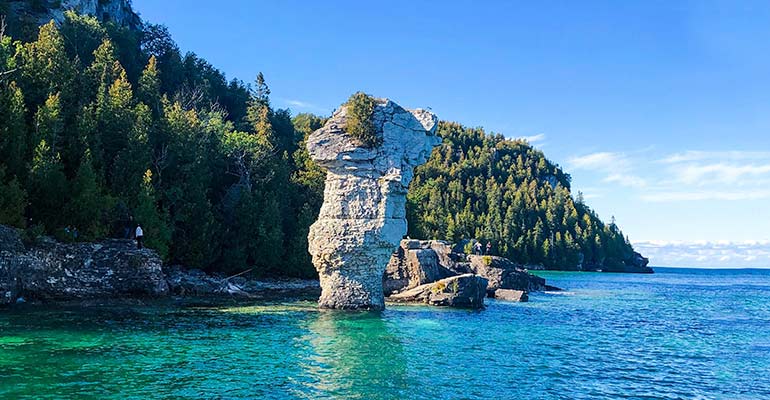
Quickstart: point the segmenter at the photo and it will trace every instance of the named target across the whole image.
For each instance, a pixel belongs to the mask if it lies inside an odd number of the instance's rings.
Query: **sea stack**
[[[368,115],[373,133],[378,139],[375,144],[365,143],[351,134],[348,125],[361,116],[349,103],[338,109],[323,127],[312,133],[307,140],[307,147],[312,159],[327,171],[323,204],[317,221],[309,229],[309,250],[314,265],[319,274],[322,291],[319,301],[320,308],[377,310],[384,308],[382,277],[391,256],[408,230],[405,211],[407,189],[413,177],[413,169],[427,161],[432,149],[442,141],[436,134],[438,119],[432,112],[422,109],[406,110],[388,99],[368,99],[374,103]]]

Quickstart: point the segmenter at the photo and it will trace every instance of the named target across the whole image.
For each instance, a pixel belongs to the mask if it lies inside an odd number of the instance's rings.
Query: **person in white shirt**
[[[135,233],[135,235],[137,243],[137,248],[142,250],[143,246],[143,231],[141,225],[137,225]]]

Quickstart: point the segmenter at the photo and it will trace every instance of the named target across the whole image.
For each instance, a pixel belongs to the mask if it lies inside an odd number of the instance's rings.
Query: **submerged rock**
[[[373,148],[367,148],[359,144],[344,131],[348,115],[346,105],[336,111],[323,127],[312,133],[307,140],[307,148],[313,160],[327,170],[323,203],[317,221],[311,226],[309,234],[309,249],[315,267],[319,274],[322,291],[318,304],[324,308],[355,309],[380,309],[384,307],[382,276],[388,261],[407,229],[405,208],[407,189],[413,177],[413,169],[426,161],[432,149],[442,141],[436,136],[437,116],[426,110],[406,110],[389,100],[377,98],[372,120],[376,133],[382,137],[382,144]]]
[[[472,274],[464,274],[439,280],[439,281],[418,286],[400,293],[390,296],[387,300],[395,302],[415,302],[428,304],[436,306],[446,306],[464,308],[484,308],[484,299],[487,294],[487,280],[479,276]]]

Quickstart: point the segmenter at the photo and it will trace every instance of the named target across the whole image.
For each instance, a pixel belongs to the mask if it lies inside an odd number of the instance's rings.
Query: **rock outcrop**
[[[472,255],[467,257],[470,261],[469,268],[470,272],[484,277],[489,280],[488,291],[493,292],[498,289],[510,289],[522,291],[545,291],[545,279],[529,274],[516,264],[506,258],[495,256],[486,256]]]
[[[383,286],[385,295],[390,296],[416,287],[425,284],[456,275],[467,274],[477,275],[488,280],[487,290],[491,298],[497,289],[508,289],[528,292],[548,290],[544,279],[528,273],[523,267],[503,257],[469,255],[455,251],[463,246],[452,245],[443,241],[432,240],[428,241],[408,240],[403,240],[397,251],[393,254],[383,277]]]
[[[654,273],[654,270],[648,266],[650,260],[637,252],[633,252],[631,256],[626,259],[622,263],[605,265],[587,265],[583,266],[582,270],[587,271],[612,272],[623,273]]]
[[[138,250],[131,240],[112,240],[96,243],[62,244],[49,239],[41,239],[28,250],[24,247],[17,233],[11,228],[0,226],[0,304],[12,303],[19,297],[35,300],[51,301],[105,298],[152,297],[168,295],[168,286],[161,268],[162,263],[156,252],[146,249]]]
[[[421,285],[389,297],[389,300],[395,302],[406,302],[411,303],[418,302],[436,306],[447,306],[461,308],[472,308],[476,309],[484,307],[484,299],[487,294],[487,280],[479,276],[472,274],[464,274],[442,279],[436,282]]]
[[[407,230],[405,210],[407,188],[413,177],[413,169],[427,160],[432,150],[441,140],[436,136],[437,116],[426,110],[406,110],[389,100],[377,98],[371,122],[377,134],[382,136],[382,145],[369,149],[358,144],[344,130],[348,114],[346,105],[336,111],[323,127],[312,133],[307,140],[307,148],[313,160],[327,170],[323,203],[317,221],[311,226],[309,236],[309,250],[319,275],[322,291],[319,301],[319,307],[345,309],[380,309],[384,307],[382,276],[389,259]]]
[[[492,297],[498,300],[517,302],[528,302],[528,294],[526,291],[506,289],[496,289],[493,293]]]
[[[33,5],[28,1],[9,1],[9,17],[8,21],[11,29],[16,29],[15,23],[42,25],[52,20],[60,24],[65,20],[64,13],[71,9],[79,14],[95,16],[100,22],[111,22],[123,27],[136,30],[142,29],[142,19],[133,11],[130,0],[40,0],[38,5]]]

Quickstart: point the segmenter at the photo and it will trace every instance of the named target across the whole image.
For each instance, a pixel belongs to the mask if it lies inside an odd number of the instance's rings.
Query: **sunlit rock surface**
[[[311,226],[309,236],[309,250],[319,275],[322,291],[318,304],[324,308],[351,309],[380,309],[384,307],[382,276],[389,259],[407,230],[405,210],[407,188],[413,177],[413,169],[427,160],[433,148],[442,141],[435,133],[438,120],[433,113],[421,109],[407,110],[386,99],[378,99],[372,119],[375,128],[383,138],[382,146],[370,149],[357,145],[344,130],[347,114],[344,106],[333,114],[323,127],[312,133],[308,139],[307,146],[312,159],[327,170],[324,197],[318,220]]]

